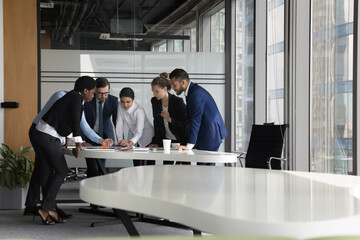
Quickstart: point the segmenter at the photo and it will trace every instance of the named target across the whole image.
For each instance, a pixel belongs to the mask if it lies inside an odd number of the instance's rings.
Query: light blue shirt
[[[57,100],[64,96],[67,92],[65,91],[58,91],[53,94],[39,113],[34,119],[33,122],[34,124],[38,124],[39,122],[46,113]],[[82,115],[80,125],[81,129],[88,138],[92,141],[98,143],[99,139],[101,139],[101,137],[96,134],[87,123],[84,113],[82,113]],[[64,137],[61,141],[64,146],[65,143],[65,139]]]

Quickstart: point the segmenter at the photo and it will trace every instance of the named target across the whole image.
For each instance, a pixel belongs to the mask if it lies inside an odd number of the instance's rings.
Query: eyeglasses
[[[99,96],[108,96],[109,94],[109,92],[102,92],[104,93],[100,92],[95,93]]]

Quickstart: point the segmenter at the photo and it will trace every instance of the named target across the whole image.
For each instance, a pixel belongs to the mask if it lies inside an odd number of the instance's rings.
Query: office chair
[[[286,161],[286,158],[281,158],[285,137],[285,131],[287,126],[285,124],[279,125],[265,123],[264,125],[253,125],[250,138],[248,149],[246,153],[240,153],[239,158],[245,158],[245,167],[253,168],[274,169],[283,169],[282,166]],[[241,164],[242,164],[241,159],[239,159]]]
[[[87,169],[81,169],[77,167],[73,168],[69,168],[69,170],[68,175],[64,178],[64,182],[67,181],[72,180],[85,179],[87,177],[86,170]]]

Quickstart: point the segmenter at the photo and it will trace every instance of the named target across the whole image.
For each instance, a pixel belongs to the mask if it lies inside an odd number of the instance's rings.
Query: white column
[[[309,147],[310,145],[310,115],[309,111],[310,107],[310,42],[310,0],[290,0],[290,22],[289,57],[289,127],[290,135],[289,146],[291,155],[289,157],[290,165],[292,170],[301,171],[309,171],[310,151]]]
[[[255,17],[256,15],[255,24],[255,37],[256,35],[255,44],[255,63],[254,86],[255,86],[254,93],[254,110],[255,114],[254,123],[257,124],[263,124],[266,120],[266,53],[267,53],[266,49],[267,41],[266,43],[267,23],[267,18],[266,20],[267,12],[267,0],[256,0],[255,9]]]

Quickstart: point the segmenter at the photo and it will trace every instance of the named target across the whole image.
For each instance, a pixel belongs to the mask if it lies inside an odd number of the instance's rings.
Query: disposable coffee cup
[[[164,154],[165,153],[170,153],[171,139],[163,139]]]

